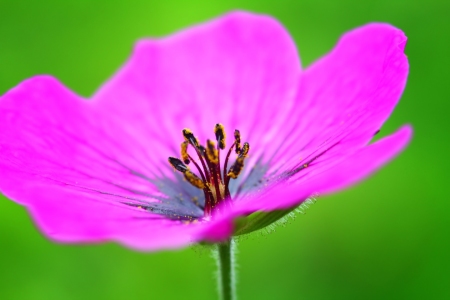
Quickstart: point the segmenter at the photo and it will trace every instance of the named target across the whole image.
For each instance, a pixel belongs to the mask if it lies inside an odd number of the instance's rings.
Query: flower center
[[[169,157],[169,162],[174,169],[184,174],[184,179],[196,188],[203,190],[205,197],[205,202],[204,215],[209,216],[217,205],[222,202],[231,201],[231,197],[229,189],[230,180],[238,178],[244,166],[244,161],[248,154],[249,150],[249,145],[246,141],[241,147],[240,130],[234,130],[234,142],[228,150],[224,164],[222,174],[220,160],[220,151],[225,149],[225,142],[226,136],[223,124],[216,124],[214,130],[217,143],[211,140],[207,140],[206,147],[202,146],[191,130],[186,128],[181,131],[185,140],[181,144],[181,159],[173,157]],[[233,148],[238,156],[233,164],[228,170],[228,162]],[[188,152],[188,146],[193,147],[200,162],[200,165]],[[192,172],[188,166],[192,162],[198,174]]]

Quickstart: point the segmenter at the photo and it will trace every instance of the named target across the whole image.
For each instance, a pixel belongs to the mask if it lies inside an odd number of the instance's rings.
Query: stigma
[[[226,149],[226,135],[224,126],[219,123],[215,125],[214,130],[216,141],[210,140],[206,140],[206,147],[202,145],[191,130],[186,128],[182,130],[184,140],[181,144],[180,154],[181,158],[169,157],[168,161],[173,168],[177,171],[183,173],[185,179],[188,183],[197,188],[203,190],[205,198],[205,202],[204,213],[205,217],[210,216],[218,204],[225,201],[231,201],[231,197],[229,189],[230,180],[238,178],[244,167],[245,158],[247,158],[250,147],[246,141],[241,147],[241,138],[239,130],[235,130],[234,135],[234,141],[227,153],[225,161],[222,168],[220,161],[220,151]],[[232,152],[238,154],[235,161],[228,169],[228,162]],[[188,152],[189,145],[193,150],[197,159],[193,158]],[[187,166],[192,163],[194,172]]]

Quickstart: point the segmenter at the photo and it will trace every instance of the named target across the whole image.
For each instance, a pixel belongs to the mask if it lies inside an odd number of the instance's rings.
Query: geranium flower
[[[295,45],[283,26],[270,17],[236,12],[161,39],[140,40],[126,64],[87,101],[50,76],[36,76],[19,84],[0,98],[0,191],[12,200],[27,207],[41,231],[57,242],[86,243],[115,241],[132,248],[146,251],[182,247],[192,243],[226,241],[234,234],[247,233],[270,223],[315,194],[322,195],[348,187],[374,171],[401,151],[410,139],[412,129],[407,126],[373,144],[369,144],[397,104],[406,83],[408,63],[403,51],[407,39],[401,31],[387,24],[369,24],[345,34],[332,51],[303,71]]]

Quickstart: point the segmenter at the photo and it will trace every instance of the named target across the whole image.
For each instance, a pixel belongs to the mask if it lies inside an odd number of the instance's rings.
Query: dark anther
[[[240,156],[236,159],[235,163],[231,166],[230,170],[227,175],[232,178],[235,179],[238,177],[244,166],[244,156]]]
[[[223,150],[224,148],[225,150],[225,140],[226,136],[224,128],[225,127],[221,124],[219,123],[215,125],[215,129],[214,130],[217,142],[218,142],[218,147]]]
[[[230,170],[227,175],[228,176],[234,179],[238,177],[244,166],[244,159],[248,156],[249,148],[249,143],[245,142],[234,164],[231,166]]]
[[[208,159],[211,163],[216,164],[218,163],[218,150],[216,149],[214,141],[208,140],[207,139],[207,143],[206,154]]]
[[[199,150],[201,155],[204,156],[205,156],[206,152],[206,150],[204,146],[203,145],[199,145],[198,150]]]
[[[241,144],[240,134],[239,130],[236,129],[234,132],[235,142],[235,151],[238,155],[239,154],[241,150],[241,146],[240,142]]]
[[[172,157],[169,157],[169,162],[172,166],[172,167],[181,172],[184,173],[190,169],[180,160],[180,159]]]
[[[189,164],[190,162],[189,156],[187,151],[189,143],[187,142],[189,141],[184,141],[181,145],[181,156],[185,164]]]
[[[197,139],[192,132],[192,131],[186,128],[185,127],[182,132],[185,139],[187,141],[193,146],[197,148],[198,148],[199,144]]]
[[[245,142],[243,145],[243,146],[239,154],[240,157],[246,157],[248,156],[249,148],[250,147],[248,142]]]

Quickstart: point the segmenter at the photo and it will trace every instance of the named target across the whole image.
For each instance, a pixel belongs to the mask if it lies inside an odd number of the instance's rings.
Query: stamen
[[[185,164],[189,164],[190,162],[189,156],[187,151],[189,143],[188,141],[184,141],[181,145],[181,156]]]
[[[208,140],[207,139],[207,143],[206,154],[209,161],[214,164],[218,164],[218,150],[216,149],[214,141]]]
[[[183,163],[180,159],[172,157],[170,157],[168,158],[170,165],[171,163],[172,167],[181,172],[184,173],[190,169],[184,164]]]
[[[235,140],[229,149],[226,157],[222,176],[220,161],[220,151],[224,149],[226,144],[225,140],[226,136],[224,126],[218,122],[215,126],[214,131],[216,137],[217,143],[212,140],[207,140],[206,148],[200,144],[198,140],[194,135],[192,131],[186,128],[181,131],[185,140],[181,145],[181,156],[182,160],[173,157],[169,157],[169,162],[175,170],[183,173],[186,180],[195,187],[203,190],[205,197],[204,213],[207,217],[213,212],[216,205],[225,200],[231,200],[229,185],[230,179],[236,179],[244,168],[244,161],[248,154],[249,150],[249,143],[244,143],[241,148],[240,132],[236,129],[234,133]],[[238,155],[234,164],[227,171],[228,162],[230,155],[234,149]],[[188,150],[189,144],[193,147],[198,156],[199,163],[189,155]],[[193,163],[201,177],[192,172],[186,164]]]
[[[197,138],[194,135],[190,129],[185,128],[182,132],[185,139],[187,141],[193,146],[198,149],[199,145]]]
[[[204,172],[203,174],[202,170],[196,162],[190,155],[189,158],[193,163],[197,169],[199,173],[200,174],[203,181],[206,182],[206,178]]]
[[[213,196],[210,189],[208,188],[207,187],[205,183],[207,182],[204,174],[202,171],[202,170],[194,159],[190,156],[189,157],[189,158],[193,163],[197,169],[199,173],[200,174],[204,184],[203,191],[204,192],[205,200],[204,211],[206,215],[209,215],[211,211],[211,199],[213,199]]]
[[[186,141],[194,147],[198,155],[203,168],[205,172],[205,175],[208,182],[210,178],[210,175],[207,168],[204,160],[203,157],[205,154],[205,149],[203,146],[199,145],[198,140],[194,135],[191,130],[190,130],[186,128],[182,130],[183,135]]]
[[[233,148],[235,145],[235,143],[233,143],[228,152],[226,156],[225,162],[224,165],[223,176],[226,180],[227,177],[226,171],[227,172],[228,161]]]
[[[200,189],[204,189],[205,185],[204,181],[197,176],[189,170],[189,169],[180,159],[172,157],[169,157],[169,162],[176,170],[181,172],[184,173],[184,176],[186,180],[194,186]]]
[[[189,170],[184,173],[185,177],[186,180],[194,186],[200,189],[204,189],[205,188],[205,184],[200,178],[190,171]]]
[[[235,179],[238,177],[244,166],[244,158],[246,157],[240,156],[236,159],[236,160],[234,164],[231,166],[230,170],[227,175],[232,178]]]
[[[234,132],[235,142],[235,150],[236,154],[239,154],[241,150],[241,146],[240,131],[236,129]]]
[[[199,151],[202,157],[203,156],[204,158],[206,151],[206,150],[204,146],[203,145],[199,145],[198,148]]]
[[[225,142],[226,136],[224,128],[225,127],[221,124],[219,123],[215,125],[215,129],[214,130],[217,142],[218,142],[218,147],[223,150],[224,148],[225,150]]]
[[[245,142],[240,152],[238,157],[235,162],[231,167],[230,170],[227,175],[228,176],[234,179],[238,177],[244,166],[244,159],[248,156],[249,148],[250,148],[249,143]]]
[[[248,156],[249,149],[250,147],[248,142],[245,142],[239,154],[239,156],[246,157]]]

